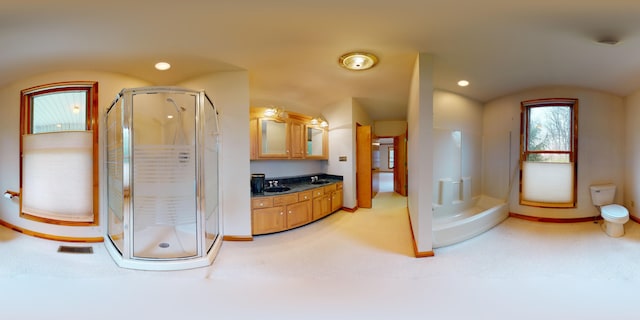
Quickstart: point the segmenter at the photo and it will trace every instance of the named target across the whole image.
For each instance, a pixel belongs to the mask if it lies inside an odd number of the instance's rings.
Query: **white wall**
[[[598,215],[598,211],[591,203],[589,188],[591,184],[612,183],[617,184],[616,202],[621,203],[624,195],[625,133],[625,110],[622,98],[610,94],[581,88],[563,87],[553,87],[527,90],[498,99],[485,104],[484,124],[485,147],[484,176],[484,187],[489,194],[502,198],[506,195],[511,174],[513,178],[509,194],[511,212],[537,217],[562,219],[589,217]],[[518,166],[520,142],[520,101],[538,99],[544,98],[579,98],[578,129],[578,164],[577,209],[558,209],[523,206],[519,205],[518,175],[513,173]]]
[[[407,132],[407,121],[402,121],[394,120],[392,121],[374,121],[374,134],[379,137],[390,137],[399,136]]]
[[[276,178],[289,177],[313,174],[324,172],[323,163],[327,161],[321,160],[253,160],[251,163],[251,173],[264,173],[266,178]],[[247,180],[247,184],[249,184],[249,180]]]
[[[637,203],[640,199],[640,135],[637,131],[638,123],[640,123],[640,89],[629,96],[625,100],[626,111],[625,116],[625,126],[626,130],[625,135],[626,139],[625,147],[626,155],[625,172],[624,203],[631,215],[640,218],[640,214]]]
[[[250,149],[249,128],[249,88],[248,71],[234,71],[211,74],[180,84],[184,87],[197,90],[204,89],[218,110],[222,136],[222,158],[221,167],[222,179],[221,184],[223,195],[222,194],[223,231],[225,235],[245,237],[251,236],[250,175],[250,168],[249,153]]]
[[[329,124],[329,132],[328,136],[329,142],[329,159],[326,163],[323,171],[330,174],[343,176],[343,206],[352,209],[357,206],[356,198],[355,161],[355,129],[353,115],[353,99],[347,98],[323,108],[323,114],[326,118]],[[340,156],[345,156],[347,161],[339,161]]]
[[[433,59],[431,55],[422,53],[417,56],[411,83],[407,116],[408,122],[408,142],[407,150],[409,179],[408,180],[408,206],[417,252],[429,252],[433,250],[432,231],[432,190],[433,170],[432,143],[433,111]]]

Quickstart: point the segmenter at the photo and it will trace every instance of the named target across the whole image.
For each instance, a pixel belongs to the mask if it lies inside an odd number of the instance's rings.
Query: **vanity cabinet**
[[[325,194],[323,188],[315,188],[313,194],[314,196],[313,201],[312,216],[314,220],[322,218],[330,213],[331,213],[331,194]]]
[[[291,112],[282,117],[265,117],[262,110],[257,108],[252,108],[250,123],[250,139],[251,143],[250,156],[250,160],[267,159],[328,159],[328,135],[327,130],[316,125],[310,125],[311,117]]]
[[[293,228],[311,222],[311,199],[301,200],[299,193],[277,196],[256,198],[252,199],[252,234],[261,234],[277,232]]]
[[[334,189],[331,193],[331,212],[333,212],[342,208],[343,204],[343,192],[342,188],[343,184],[341,183],[337,183],[334,185],[335,191]]]
[[[266,197],[256,197],[252,198],[252,234],[257,235],[278,232],[298,227],[314,221],[342,208],[342,182],[337,183],[300,192],[276,196]]]

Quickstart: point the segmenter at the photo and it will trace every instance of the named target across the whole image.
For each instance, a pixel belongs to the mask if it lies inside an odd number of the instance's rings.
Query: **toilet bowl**
[[[629,219],[629,215],[628,210],[624,207],[620,205],[614,204],[603,206],[599,210],[604,221],[603,225],[603,230],[611,237],[620,237],[624,235],[624,225]]]
[[[602,227],[606,234],[612,237],[620,237],[624,235],[624,225],[629,219],[629,212],[625,207],[613,203],[616,187],[614,184],[606,184],[604,185],[596,185],[590,186],[591,196],[593,205],[597,207],[604,221]]]

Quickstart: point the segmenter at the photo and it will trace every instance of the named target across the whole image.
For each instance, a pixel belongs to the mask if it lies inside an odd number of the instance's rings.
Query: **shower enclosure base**
[[[194,231],[196,228],[195,223],[190,225],[170,226],[154,226],[134,231],[135,236],[133,240],[133,245],[134,249],[133,256],[137,258],[167,259],[176,258],[187,258],[197,256],[197,240]]]
[[[210,266],[213,262],[222,244],[222,241],[215,241],[213,245],[205,256],[201,257],[178,259],[139,259],[135,258],[131,259],[123,259],[121,254],[111,241],[108,239],[104,241],[106,249],[119,267],[131,269],[155,271],[165,271],[191,269]]]

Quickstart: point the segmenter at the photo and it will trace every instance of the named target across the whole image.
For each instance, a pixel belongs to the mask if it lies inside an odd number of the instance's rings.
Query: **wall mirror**
[[[259,123],[260,153],[261,156],[287,156],[287,137],[288,139],[287,130],[287,123],[283,120],[263,118],[265,119],[260,119]]]
[[[324,130],[320,128],[311,127],[307,127],[307,156],[324,156]]]

